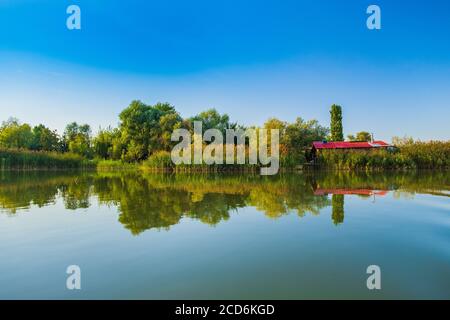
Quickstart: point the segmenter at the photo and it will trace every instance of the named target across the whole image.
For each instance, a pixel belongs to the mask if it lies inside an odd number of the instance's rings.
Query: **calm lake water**
[[[231,176],[146,175],[135,173],[75,173],[1,172],[0,177],[0,299],[30,298],[85,299],[258,299],[350,298],[367,299],[390,298],[450,298],[450,172],[422,173],[351,174],[347,173],[289,174],[269,178],[255,175]],[[77,264],[81,269],[81,290],[67,290],[66,285],[66,267]],[[381,290],[368,290],[366,267],[377,264],[381,269]]]

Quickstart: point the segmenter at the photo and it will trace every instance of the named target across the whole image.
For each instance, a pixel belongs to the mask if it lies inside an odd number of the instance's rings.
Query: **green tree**
[[[109,127],[106,129],[100,129],[96,137],[93,138],[92,143],[95,156],[104,159],[113,158],[113,148],[115,137],[118,130],[114,130]]]
[[[122,158],[126,161],[137,161],[145,159],[154,152],[163,149],[169,149],[171,143],[170,139],[173,129],[180,126],[182,119],[176,111],[174,107],[167,103],[158,103],[153,106],[144,104],[141,101],[135,100],[124,110],[119,115],[121,121],[120,126],[122,137],[122,143],[125,147]]]
[[[158,129],[158,123],[161,111],[154,108],[139,101],[132,101],[129,107],[122,111],[119,116],[121,122],[120,126],[126,147],[126,150],[124,156],[124,160],[129,161],[135,161],[142,160],[148,157],[152,138]]]
[[[38,124],[40,125],[33,127],[33,138],[31,146],[31,150],[56,151],[61,151],[61,143],[60,138],[55,130],[53,131],[48,128],[42,124]]]
[[[356,134],[356,136],[352,135],[348,135],[347,137],[349,141],[370,141],[372,140],[371,135],[370,133],[365,131],[361,131]]]
[[[216,109],[208,109],[189,119],[191,122],[196,121],[201,121],[202,125],[203,131],[210,129],[219,129],[224,135],[226,129],[233,129],[237,128],[237,123],[230,123],[229,116],[226,114],[221,115]]]
[[[122,134],[120,130],[116,128],[116,133],[115,133],[113,138],[110,156],[113,160],[118,160],[123,159],[124,155],[126,151],[126,146],[123,140]]]
[[[336,225],[340,224],[344,222],[344,214],[345,216],[344,209],[344,195],[342,194],[333,194],[332,197],[332,219],[334,224]]]
[[[92,157],[91,140],[91,130],[90,126],[86,124],[82,125],[77,124],[76,122],[72,122],[66,126],[63,139],[63,149],[86,157]]]
[[[274,129],[278,129],[280,133],[280,135],[281,137],[284,133],[288,124],[287,122],[280,120],[276,118],[272,117],[273,118],[269,118],[264,124],[264,129],[269,129],[267,130]]]
[[[174,130],[178,128],[185,127],[183,120],[179,114],[171,104],[165,103],[158,103],[153,106],[156,110],[160,111],[158,122],[158,129],[157,133],[154,137],[155,144],[150,152],[152,154],[156,151],[164,150],[165,151],[170,151],[171,149],[176,143],[171,141],[171,136]]]
[[[331,140],[334,141],[343,141],[344,139],[343,131],[342,118],[342,110],[341,106],[334,104],[333,104],[330,111],[331,117]]]
[[[0,128],[0,146],[7,148],[14,148],[27,149],[31,147],[33,140],[33,134],[30,125],[26,124],[20,124],[16,118],[11,118],[7,121],[2,123],[2,125]]]
[[[329,129],[320,125],[318,121],[314,119],[306,121],[299,117],[298,117],[294,123],[287,125],[285,132],[285,136],[283,142],[287,144],[292,150],[297,149],[302,151],[308,148],[310,148],[313,141],[317,141],[324,140],[329,133]]]
[[[392,144],[398,147],[403,146],[413,145],[414,143],[414,139],[411,137],[406,136],[402,137],[394,136],[392,139]]]
[[[295,165],[303,163],[305,160],[305,152],[310,148],[313,141],[319,141],[325,139],[329,132],[328,128],[321,126],[317,120],[312,120],[306,121],[299,117],[298,117],[294,123],[287,123],[275,118],[269,119],[264,125],[264,129],[279,129],[280,137],[280,152],[282,164],[287,165]]]
[[[182,119],[179,114],[175,112],[171,113],[173,112],[162,115],[158,122],[161,132],[159,136],[159,149],[161,150],[170,151],[172,146],[175,144],[171,141],[171,137],[174,130],[183,126]]]

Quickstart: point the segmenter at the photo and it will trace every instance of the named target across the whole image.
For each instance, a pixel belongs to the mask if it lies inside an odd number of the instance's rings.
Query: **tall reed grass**
[[[99,171],[116,171],[131,170],[135,170],[139,169],[139,165],[136,163],[132,163],[124,162],[120,160],[98,160],[96,163],[96,169]]]
[[[227,165],[225,159],[223,160],[224,164],[206,164],[203,160],[201,164],[183,164],[175,165],[172,160],[170,152],[164,151],[158,151],[150,156],[149,158],[142,163],[142,169],[148,171],[162,171],[185,172],[199,172],[203,173],[214,172],[253,172],[257,171],[260,165],[244,164],[233,164]]]
[[[56,169],[84,169],[96,167],[92,161],[87,160],[81,156],[70,153],[42,152],[24,150],[4,149],[0,149],[0,170],[17,170]]]

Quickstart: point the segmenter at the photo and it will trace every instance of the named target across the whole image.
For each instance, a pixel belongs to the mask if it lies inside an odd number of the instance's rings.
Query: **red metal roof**
[[[386,147],[390,146],[389,144],[383,141],[363,142],[357,142],[339,141],[329,142],[315,141],[314,143],[313,141],[313,146],[317,149],[348,149],[371,148]]]
[[[338,194],[347,195],[368,195],[366,196],[374,195],[383,196],[387,194],[388,192],[387,190],[383,190],[361,189],[341,189],[337,188],[331,189],[323,189],[319,188],[314,191],[315,196],[316,195]]]

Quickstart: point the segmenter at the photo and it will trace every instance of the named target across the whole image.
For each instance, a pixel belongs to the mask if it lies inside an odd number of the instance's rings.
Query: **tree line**
[[[202,121],[204,131],[212,128],[219,129],[225,135],[225,129],[246,129],[246,127],[235,122],[231,122],[228,114],[221,114],[215,109],[210,109],[188,118],[182,118],[179,112],[170,103],[157,103],[153,105],[148,105],[139,100],[135,100],[119,114],[119,123],[117,127],[100,128],[97,134],[93,135],[91,127],[87,124],[69,123],[66,127],[62,135],[42,124],[33,127],[14,118],[4,121],[0,128],[0,147],[6,149],[15,149],[64,153],[68,152],[82,156],[87,159],[101,159],[120,160],[124,162],[139,162],[160,151],[165,151],[169,152],[176,143],[171,141],[172,132],[176,129],[183,128],[193,132],[193,121]],[[306,121],[299,117],[293,122],[287,122],[274,118],[269,118],[262,126],[267,129],[280,129],[280,157],[287,162],[297,163],[303,160],[305,148],[310,147],[312,141],[327,139],[330,131],[327,127],[320,125],[317,120]]]
[[[0,135],[1,167],[64,167],[66,164],[71,167],[90,166],[86,159],[108,160],[107,165],[130,163],[145,162],[150,166],[167,166],[170,161],[170,151],[177,142],[171,141],[172,132],[176,129],[187,129],[193,134],[193,121],[201,121],[204,131],[214,128],[220,130],[225,137],[225,129],[247,129],[243,125],[230,121],[228,114],[221,114],[215,109],[210,109],[188,118],[183,118],[173,105],[166,103],[159,103],[148,105],[139,100],[135,100],[119,114],[119,122],[117,127],[100,128],[94,136],[89,124],[68,123],[62,135],[42,124],[33,127],[14,118],[4,121],[0,127]],[[393,142],[400,147],[401,152],[394,154],[383,151],[377,152],[345,152],[344,154],[332,152],[323,155],[321,163],[327,167],[352,168],[392,167],[397,168],[424,167],[428,168],[439,167],[448,167],[448,152],[449,142],[416,143],[410,138],[394,138]],[[323,126],[316,120],[305,120],[299,117],[292,122],[283,121],[276,118],[270,118],[262,125],[266,130],[278,129],[280,134],[279,157],[281,167],[292,167],[306,162],[305,151],[309,150],[313,141],[344,141],[342,118],[342,106],[332,105],[330,111],[330,128]],[[347,137],[351,141],[371,141],[371,134],[367,131],[362,131]]]

